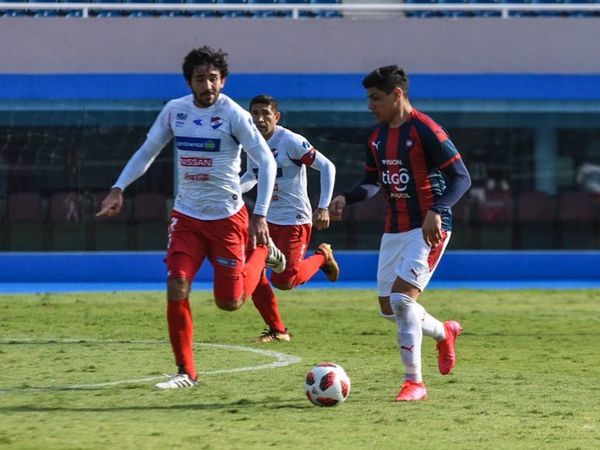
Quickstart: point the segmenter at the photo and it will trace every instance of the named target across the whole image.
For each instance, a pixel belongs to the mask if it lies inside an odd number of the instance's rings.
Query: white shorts
[[[378,296],[383,297],[391,296],[391,290],[396,276],[416,287],[422,292],[427,285],[445,250],[450,238],[451,232],[445,232],[445,237],[437,246],[432,248],[424,241],[421,227],[407,232],[397,233],[384,233],[382,237],[378,262],[377,280]]]

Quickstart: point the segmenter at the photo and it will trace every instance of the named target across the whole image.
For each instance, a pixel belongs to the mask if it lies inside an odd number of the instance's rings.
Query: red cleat
[[[399,393],[397,397],[396,396],[396,401],[419,401],[427,399],[427,391],[425,386],[423,382],[417,382],[406,380],[403,384]]]
[[[456,364],[455,342],[462,332],[462,328],[458,322],[452,320],[443,322],[445,333],[445,339],[438,342],[436,346],[438,351],[438,364],[439,372],[443,375],[449,374]]]

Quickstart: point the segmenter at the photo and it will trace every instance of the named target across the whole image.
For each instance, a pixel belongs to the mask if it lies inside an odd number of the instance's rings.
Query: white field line
[[[275,359],[274,362],[250,366],[245,366],[227,369],[221,369],[209,371],[200,371],[198,375],[210,375],[276,368],[299,363],[302,358],[295,356],[273,351],[254,348],[237,345],[221,344],[216,344],[197,342],[197,346],[227,350],[250,352]],[[158,340],[108,340],[79,338],[57,339],[13,338],[0,338],[0,345],[17,343],[46,345],[55,344],[168,344],[168,341]],[[125,384],[132,384],[156,381],[168,377],[168,375],[162,375],[143,378],[111,381],[89,384],[78,384],[35,387],[11,388],[0,388],[0,393],[19,391],[35,391],[91,389],[115,386]]]

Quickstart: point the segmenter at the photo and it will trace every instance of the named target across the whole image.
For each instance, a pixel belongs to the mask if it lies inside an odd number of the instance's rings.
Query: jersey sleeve
[[[286,150],[290,159],[298,164],[303,164],[307,166],[311,166],[314,163],[317,156],[317,151],[306,138],[297,134],[293,134],[288,143]]]
[[[257,196],[254,210],[254,214],[266,216],[274,187],[277,167],[273,156],[266,142],[255,126],[251,118],[250,114],[239,107],[234,112],[232,116],[231,129],[232,135],[243,147],[247,154],[256,164],[258,168],[257,192]]]
[[[170,121],[172,112],[172,102],[168,102],[157,117],[147,134],[147,139],[157,145],[164,146],[173,138],[173,133],[170,125]]]
[[[419,132],[423,146],[427,155],[435,166],[439,169],[443,170],[452,164],[457,160],[462,158],[454,144],[449,137],[446,131],[439,125],[431,120],[430,124],[421,122],[419,126]]]

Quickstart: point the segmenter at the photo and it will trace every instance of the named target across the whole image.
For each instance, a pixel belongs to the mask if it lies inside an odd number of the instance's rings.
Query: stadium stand
[[[526,249],[549,249],[554,248],[556,238],[555,221],[557,216],[555,199],[544,192],[532,191],[520,193],[517,199],[516,219],[519,242],[519,248]]]
[[[513,203],[510,192],[502,190],[492,190],[486,191],[484,200],[479,203],[478,208],[478,216],[480,225],[479,242],[481,249],[490,249],[513,248],[513,222],[514,210]]]
[[[137,193],[133,199],[133,217],[135,232],[135,247],[139,250],[165,250],[167,239],[167,199],[162,193]]]
[[[576,249],[588,249],[594,247],[594,243],[597,238],[596,226],[597,213],[595,215],[596,207],[590,194],[579,191],[569,191],[559,194],[558,217],[560,232],[561,244],[563,248]]]
[[[86,228],[85,224],[83,198],[81,194],[75,191],[67,192],[55,192],[50,195],[50,221],[49,225],[50,237],[50,249],[58,251],[81,251],[86,249]]]
[[[32,192],[18,192],[8,196],[8,204],[6,233],[8,238],[7,249],[11,251],[37,251],[45,249],[46,246],[44,218],[45,220],[45,208],[41,197],[38,193]]]
[[[129,225],[132,213],[131,200],[127,198],[124,199],[124,203],[120,214],[113,217],[97,217],[96,214],[101,208],[102,201],[106,196],[108,192],[103,191],[91,193],[91,206],[89,214],[91,218],[92,226],[91,233],[93,244],[92,246],[94,250],[108,251],[113,250],[124,250],[133,249],[132,240],[130,234],[130,229]]]
[[[253,11],[253,17],[260,18],[271,18],[281,16],[278,12],[273,10],[271,11],[268,10],[264,11]],[[248,3],[251,4],[277,4],[279,0],[249,0]]]

